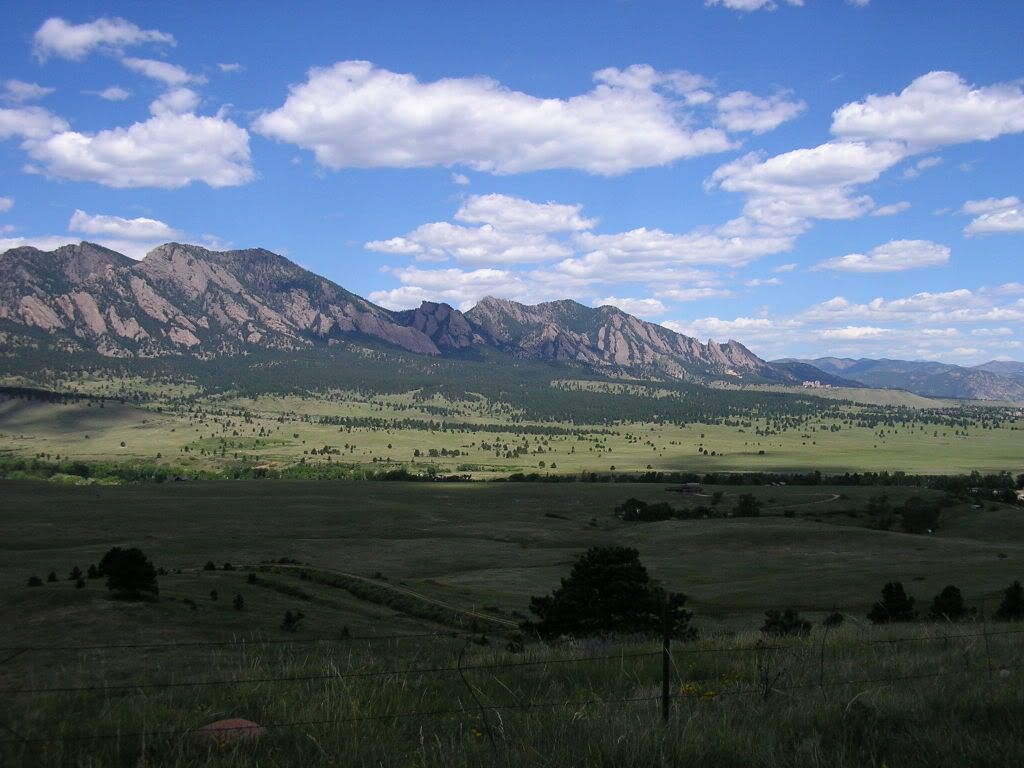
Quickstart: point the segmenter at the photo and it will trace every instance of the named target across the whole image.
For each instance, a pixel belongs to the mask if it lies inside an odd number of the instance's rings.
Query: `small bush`
[[[218,590],[214,589],[210,591],[209,596],[211,601],[217,601],[218,599]]]
[[[226,571],[231,571],[235,570],[233,565],[229,562],[225,562],[223,566],[223,570]]]
[[[956,586],[949,585],[934,597],[928,615],[929,619],[937,621],[959,622],[971,614],[973,610],[967,608],[960,591]]]
[[[1002,621],[1021,621],[1024,617],[1024,588],[1019,581],[1015,581],[1005,590],[1003,599],[995,614],[995,618]]]
[[[87,578],[91,579],[95,579],[100,577],[99,570],[95,564],[90,564],[87,570]]]
[[[213,561],[207,561],[203,568],[206,571],[216,571],[216,566]]]
[[[41,578],[37,576],[32,576],[28,579],[27,586],[30,587],[38,587],[43,585],[43,582]]]
[[[287,632],[296,632],[299,628],[303,619],[305,618],[303,614],[298,611],[293,614],[290,610],[286,611],[281,625],[281,629]]]
[[[76,564],[72,569],[69,575],[69,580],[73,581],[77,581],[82,578],[82,572],[80,568]]]
[[[240,611],[244,609],[244,599],[241,594],[236,594],[236,595],[233,601],[233,606],[235,609]]]
[[[774,637],[783,637],[790,636],[805,637],[809,635],[811,630],[811,623],[801,617],[795,609],[787,608],[781,612],[775,609],[766,610],[764,624],[761,629],[762,633]]]
[[[889,582],[882,588],[882,601],[874,603],[867,617],[871,621],[876,624],[892,623],[913,621],[916,617],[916,613],[914,609],[915,599],[907,596],[901,582]]]
[[[47,578],[47,582],[52,583],[56,582],[59,580],[58,579],[55,572],[51,571],[48,576]]]
[[[255,573],[249,573],[247,577],[247,582],[251,585],[256,584],[257,580],[257,577]]]
[[[833,628],[841,626],[845,620],[845,616],[841,613],[837,611],[833,611],[823,619],[822,623],[824,627]]]

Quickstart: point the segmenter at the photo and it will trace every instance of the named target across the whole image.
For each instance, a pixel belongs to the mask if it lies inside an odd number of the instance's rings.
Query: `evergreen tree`
[[[107,589],[126,597],[139,597],[143,593],[158,594],[157,575],[155,568],[142,551],[137,548],[122,549],[121,547],[114,547],[105,554],[98,567],[99,572],[107,578]]]
[[[966,607],[960,590],[956,586],[948,585],[933,599],[929,612],[929,619],[939,621],[959,622],[974,612]]]
[[[882,601],[874,603],[867,617],[876,624],[914,621],[916,614],[914,610],[915,599],[907,596],[901,582],[889,582],[882,588]]]
[[[1004,597],[1000,605],[995,614],[996,619],[1003,621],[1019,621],[1024,619],[1024,588],[1019,581],[1015,581],[1004,591]]]

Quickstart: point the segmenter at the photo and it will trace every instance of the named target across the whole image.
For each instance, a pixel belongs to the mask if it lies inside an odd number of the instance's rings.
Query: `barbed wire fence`
[[[661,720],[671,722],[673,705],[686,702],[712,701],[725,697],[756,697],[766,700],[772,696],[814,689],[825,690],[856,686],[893,685],[978,674],[990,679],[994,672],[990,642],[992,638],[1024,635],[1024,628],[990,631],[985,623],[981,632],[959,632],[848,640],[827,646],[834,650],[873,646],[939,642],[950,643],[981,638],[985,648],[985,663],[964,663],[952,668],[847,678],[825,678],[823,661],[818,680],[785,684],[781,672],[763,667],[766,653],[815,649],[814,641],[777,642],[761,641],[748,645],[674,646],[666,618],[660,650],[553,658],[497,661],[472,664],[447,665],[402,667],[302,675],[289,675],[160,682],[148,681],[118,684],[0,688],[0,696],[11,702],[26,697],[65,694],[109,693],[191,688],[250,686],[269,683],[282,684],[452,674],[463,676],[465,672],[514,670],[662,658],[660,679],[652,676],[651,684],[660,684],[661,694],[488,704],[477,700],[474,706],[399,711],[330,718],[273,721],[252,725],[219,728],[218,732],[324,727],[371,722],[468,716],[477,711],[485,720],[488,713],[597,706],[615,707],[659,702]],[[239,638],[227,640],[35,646],[0,646],[0,665],[29,654],[54,654],[104,650],[181,649],[293,645],[394,642],[409,639],[465,639],[468,643],[481,634],[455,631],[338,637],[292,638]],[[742,655],[755,654],[758,671],[756,685],[713,691],[696,684],[675,685],[682,681],[677,660],[700,655]],[[27,735],[2,721],[0,728],[11,736],[0,740],[0,746],[48,743],[184,737],[202,732],[202,728],[140,730],[42,736]],[[1024,668],[1022,663],[997,665],[1003,675]],[[826,631],[821,639],[822,660],[828,635]]]

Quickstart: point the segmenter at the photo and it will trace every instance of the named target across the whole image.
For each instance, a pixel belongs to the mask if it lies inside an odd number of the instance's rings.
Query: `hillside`
[[[380,307],[270,251],[255,249],[215,252],[193,245],[170,243],[155,248],[139,262],[87,242],[46,252],[23,246],[0,255],[0,345],[7,348],[45,348],[68,352],[93,352],[108,358],[193,357],[203,359],[243,356],[259,350],[296,351],[369,342],[430,357],[460,354],[472,348],[499,350],[516,358],[580,365],[605,373],[678,380],[726,379],[736,381],[798,383],[809,378],[848,386],[852,382],[806,366],[801,369],[765,362],[737,341],[704,343],[608,306],[593,308],[568,300],[529,306],[488,296],[466,314],[444,303],[423,302],[418,309],[397,312]]]
[[[871,387],[902,389],[927,397],[1013,401],[1024,400],[1024,364],[1009,362],[993,362],[970,368],[945,363],[886,359],[858,359],[824,357],[815,359],[774,361],[777,366],[803,362],[833,375],[849,379]]]

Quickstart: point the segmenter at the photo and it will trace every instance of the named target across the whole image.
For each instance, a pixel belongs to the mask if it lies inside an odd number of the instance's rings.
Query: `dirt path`
[[[314,570],[364,582],[371,585],[408,596],[429,604],[435,605],[465,616],[490,622],[507,628],[518,629],[519,625],[515,621],[494,616],[487,613],[475,611],[434,598],[406,587],[395,585],[383,580],[371,578],[340,570],[318,567],[314,568],[309,566],[280,564],[272,564],[275,569]]]

